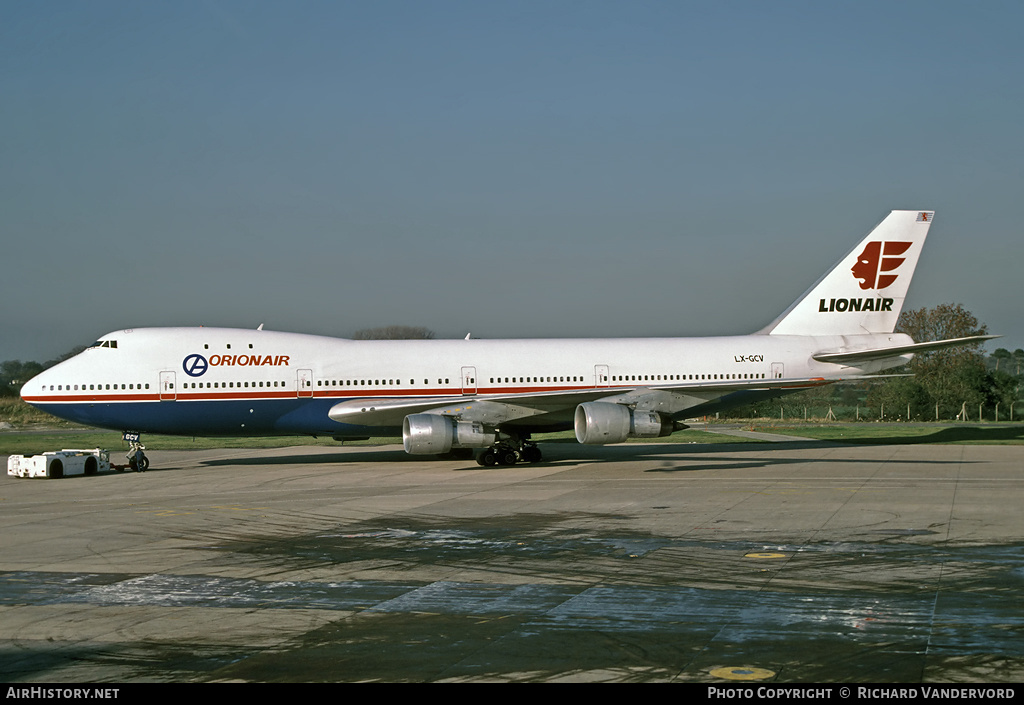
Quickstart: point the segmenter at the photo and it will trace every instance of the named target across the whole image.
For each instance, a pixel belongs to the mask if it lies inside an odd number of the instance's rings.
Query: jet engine
[[[574,417],[575,433],[578,442],[585,444],[602,445],[622,442],[631,437],[653,438],[666,436],[685,426],[676,423],[669,417],[658,412],[646,410],[634,410],[619,404],[603,402],[587,402],[577,406]]]
[[[478,448],[489,447],[497,441],[497,432],[487,430],[483,424],[476,422],[458,421],[454,418],[433,414],[414,414],[405,417],[403,424],[403,443],[405,451],[410,454],[446,454],[453,448]]]

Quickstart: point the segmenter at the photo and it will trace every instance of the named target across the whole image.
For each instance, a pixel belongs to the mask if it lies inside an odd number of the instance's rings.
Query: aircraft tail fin
[[[934,211],[912,211],[894,210],[855,247],[772,323],[758,333],[778,335],[841,335],[891,333],[895,327],[933,217]]]

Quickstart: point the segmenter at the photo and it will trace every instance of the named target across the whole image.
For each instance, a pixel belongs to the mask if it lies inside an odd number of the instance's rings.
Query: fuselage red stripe
[[[25,401],[31,403],[109,403],[114,402],[212,400],[219,401],[273,399],[329,399],[442,396],[447,397],[467,397],[502,394],[520,394],[583,390],[596,388],[591,386],[552,386],[548,387],[522,387],[478,388],[476,392],[463,394],[461,388],[439,389],[333,389],[329,390],[315,389],[307,393],[300,390],[269,392],[265,391],[245,392],[201,392],[183,391],[169,392],[163,396],[149,392],[145,394],[97,394],[25,396]]]

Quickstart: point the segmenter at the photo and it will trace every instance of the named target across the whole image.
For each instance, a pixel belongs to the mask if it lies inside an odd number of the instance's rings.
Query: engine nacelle
[[[459,421],[452,418],[433,414],[416,414],[405,417],[403,424],[403,447],[408,454],[446,454],[453,448],[477,448],[488,447],[496,442],[497,434],[493,431],[488,431],[482,423]]]
[[[675,431],[685,427],[683,425],[675,422],[669,417],[658,412],[646,410],[635,410],[631,412],[632,425],[629,437],[652,438],[669,436]]]
[[[623,405],[604,402],[587,402],[577,406],[574,417],[575,434],[578,441],[583,444],[602,445],[622,442],[631,437],[639,437],[650,438],[670,435],[678,427],[672,419],[657,412],[646,410],[632,410]]]

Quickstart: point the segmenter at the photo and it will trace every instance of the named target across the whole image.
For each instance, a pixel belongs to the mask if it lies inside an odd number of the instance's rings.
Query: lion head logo
[[[885,274],[898,268],[906,260],[899,255],[903,255],[913,243],[892,241],[886,242],[874,241],[868,243],[862,253],[858,256],[856,264],[851,269],[854,277],[863,280],[859,283],[860,289],[883,289],[894,283],[899,276],[895,274]]]

